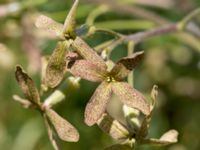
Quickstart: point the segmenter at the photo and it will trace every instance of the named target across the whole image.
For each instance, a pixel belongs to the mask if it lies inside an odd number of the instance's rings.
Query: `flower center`
[[[112,82],[116,81],[113,76],[107,76],[106,82],[107,81],[108,82]]]

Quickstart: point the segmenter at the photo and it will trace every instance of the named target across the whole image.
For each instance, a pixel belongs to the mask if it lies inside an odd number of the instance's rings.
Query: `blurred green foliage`
[[[158,137],[168,129],[173,128],[179,131],[179,143],[160,148],[145,146],[139,147],[140,150],[200,150],[200,130],[199,126],[200,122],[200,47],[200,41],[197,36],[191,35],[185,40],[180,38],[174,33],[151,38],[136,46],[135,50],[144,50],[146,54],[142,63],[135,71],[135,87],[148,96],[154,83],[158,85],[159,89],[158,103],[152,119],[150,133],[151,137]],[[28,29],[28,33],[34,32],[37,54],[45,55],[51,53],[55,46],[56,41],[53,39],[46,39],[44,34],[37,32],[33,24],[31,17],[38,13],[46,14],[62,24],[72,3],[72,0],[51,0],[47,1],[43,0],[37,0],[38,3],[33,4],[30,0],[19,0],[19,5],[27,3],[21,10],[0,17],[0,44],[0,62],[0,68],[1,72],[0,77],[1,82],[0,87],[0,149],[9,150],[47,150],[52,148],[47,136],[41,117],[36,112],[22,109],[12,98],[12,94],[22,94],[15,80],[14,73],[15,65],[20,64],[25,67],[39,86],[40,80],[37,63],[33,62],[39,58],[33,53],[27,49],[27,46],[23,46],[24,40],[24,30]],[[97,126],[89,127],[84,124],[83,119],[84,109],[87,102],[95,89],[96,84],[82,80],[79,89],[71,92],[66,91],[67,97],[65,101],[55,107],[55,110],[76,126],[80,133],[80,142],[74,143],[60,142],[62,149],[87,150],[97,150],[112,144],[111,138],[100,130]],[[96,21],[99,26],[114,29],[124,34],[128,34],[152,28],[159,25],[156,21],[142,17],[136,14],[128,14],[118,10],[112,9],[98,17]],[[124,1],[116,0],[115,2],[122,6],[120,7],[134,6],[153,12],[160,17],[172,21],[178,21],[192,10],[200,6],[200,1],[196,0],[164,0],[170,3],[158,6],[154,6],[155,0],[151,0],[153,5],[147,5],[144,0],[144,4],[137,1]],[[95,1],[83,0],[78,8],[77,21],[79,25],[84,24],[88,15],[104,1]],[[93,47],[104,41],[111,39],[110,35],[98,33],[87,38],[87,42]],[[127,46],[123,43],[112,52],[112,58],[114,61],[126,55]],[[1,14],[1,6],[15,2],[14,0],[1,0],[0,13]],[[24,18],[28,16],[30,23],[27,29],[24,22]],[[121,25],[117,26],[117,21],[112,27],[112,20],[120,20]],[[194,19],[198,23],[200,20],[200,16]],[[128,20],[132,22],[125,22]]]

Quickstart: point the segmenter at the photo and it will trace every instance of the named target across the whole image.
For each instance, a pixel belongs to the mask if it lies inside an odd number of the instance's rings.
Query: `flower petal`
[[[94,62],[99,66],[104,67],[102,68],[106,68],[106,65],[104,61],[90,46],[84,41],[79,37],[76,37],[76,38],[72,44],[73,49],[79,53],[79,55],[80,55],[85,59],[89,61]]]
[[[48,64],[46,70],[45,80],[45,84],[50,87],[53,88],[57,86],[62,80],[64,76],[66,64],[65,59],[66,54],[67,50],[68,47],[67,42],[58,42],[58,43],[50,58],[49,59]]]
[[[71,39],[75,39],[76,35],[76,22],[75,17],[77,9],[77,8],[79,1],[80,0],[75,0],[75,1],[68,14],[65,20],[63,30],[64,35],[66,39],[73,38]]]
[[[113,82],[112,85],[112,89],[114,93],[118,96],[123,103],[130,107],[135,108],[139,110],[145,114],[146,115],[148,115],[150,113],[150,109],[149,106],[146,101],[144,97],[140,92],[133,88],[127,83],[125,82]]]
[[[92,62],[85,60],[78,60],[76,61],[71,65],[69,62],[68,67],[70,72],[75,76],[82,77],[80,78],[95,82],[99,82],[103,81],[105,77],[106,71],[105,69],[99,66]]]
[[[173,130],[170,130],[164,134],[162,135],[160,139],[156,139],[152,138],[148,139],[144,139],[142,142],[142,144],[149,144],[157,146],[161,146],[175,143],[179,140],[177,140],[178,136],[178,132],[177,131],[172,129]]]
[[[118,140],[127,139],[129,136],[129,132],[125,126],[121,124],[121,123],[110,116],[109,114],[105,113],[104,113],[102,117],[98,120],[98,123],[97,123],[100,128],[105,132],[109,134],[112,138]]]
[[[111,71],[111,74],[115,76],[115,78],[120,79],[122,79],[126,77],[138,63],[143,57],[144,56],[144,52],[142,51],[140,52],[133,53],[132,55],[131,55],[127,57],[124,57],[117,62]]]
[[[16,69],[15,73],[16,79],[24,94],[26,98],[27,99],[32,102],[36,104],[39,104],[40,102],[40,98],[39,93],[37,89],[34,84],[33,80],[24,72],[20,66],[17,66]]]
[[[35,23],[36,27],[42,29],[46,30],[47,31],[52,35],[56,37],[58,37],[62,39],[63,39],[63,25],[46,16],[44,15],[40,15],[37,19]]]
[[[91,126],[95,124],[100,118],[104,112],[105,112],[107,103],[111,96],[112,92],[111,93],[111,88],[110,84],[106,82],[102,82],[97,88],[94,93],[87,105],[85,111],[85,123],[89,126]]]
[[[152,100],[150,106],[150,111],[149,115],[145,116],[143,121],[142,122],[141,126],[136,136],[139,140],[140,139],[143,138],[147,136],[150,124],[150,123],[152,116],[152,112],[156,102],[157,94],[158,96],[158,90],[157,92],[158,86],[156,85],[154,85],[151,92],[151,98]]]
[[[73,142],[77,142],[79,139],[79,134],[75,127],[72,126],[74,125],[72,125],[66,120],[57,114],[54,110],[50,109],[46,109],[45,112],[52,124],[54,126],[57,133],[60,139],[61,139],[65,141]]]

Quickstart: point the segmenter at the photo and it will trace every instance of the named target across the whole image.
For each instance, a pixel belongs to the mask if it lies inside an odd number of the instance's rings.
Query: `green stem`
[[[92,11],[88,16],[86,20],[86,24],[89,26],[93,26],[95,19],[102,14],[108,11],[108,7],[104,5],[102,5]]]
[[[190,13],[188,13],[190,14],[185,17],[184,18],[183,20],[178,23],[178,29],[180,30],[184,30],[187,25],[191,19],[192,19],[198,15],[200,14],[200,8],[199,8],[195,10]]]

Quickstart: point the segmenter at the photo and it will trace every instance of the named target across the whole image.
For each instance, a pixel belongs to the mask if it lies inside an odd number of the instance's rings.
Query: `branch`
[[[177,25],[175,24],[168,24],[170,25],[166,25],[159,27],[146,31],[139,32],[134,34],[128,35],[124,38],[124,41],[133,41],[135,45],[136,44],[137,44],[141,42],[142,41],[143,41],[148,38],[160,35],[168,33],[170,33],[178,31]]]

